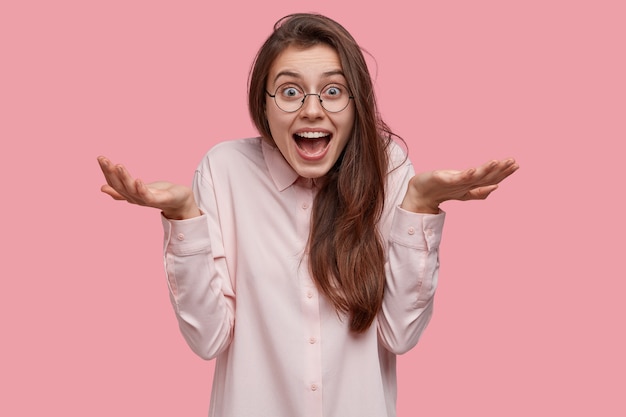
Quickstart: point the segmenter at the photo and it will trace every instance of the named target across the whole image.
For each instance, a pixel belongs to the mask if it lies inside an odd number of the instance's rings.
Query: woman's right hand
[[[107,157],[99,156],[98,161],[108,184],[101,186],[101,191],[109,195],[116,200],[124,200],[130,203],[160,209],[165,217],[170,219],[181,220],[199,216],[202,214],[197,205],[191,188],[184,186],[161,181],[145,184],[139,179],[133,178],[125,167],[119,164],[113,164]]]

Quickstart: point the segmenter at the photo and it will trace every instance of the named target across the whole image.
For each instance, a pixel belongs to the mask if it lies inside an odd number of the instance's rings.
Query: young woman
[[[147,185],[104,157],[98,158],[107,182],[101,190],[116,199],[160,209],[165,233],[164,255],[171,299],[182,333],[192,350],[205,359],[217,358],[209,416],[230,417],[365,416],[395,416],[396,390],[395,356],[414,347],[431,317],[438,270],[438,250],[444,217],[438,206],[445,200],[484,199],[519,166],[512,160],[494,161],[466,171],[436,171],[417,174],[378,113],[371,79],[359,45],[341,25],[324,16],[298,13],[281,19],[258,53],[249,78],[249,110],[261,137],[224,142],[211,149],[197,168],[192,188],[161,182]]]

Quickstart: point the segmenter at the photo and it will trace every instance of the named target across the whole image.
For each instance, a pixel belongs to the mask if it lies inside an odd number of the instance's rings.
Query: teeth
[[[323,137],[329,136],[329,134],[328,133],[320,132],[300,132],[295,134],[297,135],[297,136],[310,139],[322,138]]]

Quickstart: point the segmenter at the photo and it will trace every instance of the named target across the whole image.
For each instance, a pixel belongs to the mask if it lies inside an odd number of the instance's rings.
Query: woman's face
[[[337,161],[348,141],[352,130],[354,119],[354,103],[351,99],[344,110],[334,113],[328,112],[323,108],[317,95],[321,92],[327,95],[329,104],[336,94],[349,94],[334,87],[334,84],[347,85],[337,52],[328,45],[321,44],[305,49],[289,46],[277,57],[270,68],[266,89],[270,93],[280,95],[287,100],[292,96],[300,94],[314,94],[305,97],[304,104],[298,110],[290,113],[280,109],[272,97],[266,95],[266,114],[273,140],[286,160],[299,175],[306,178],[318,178],[324,176]],[[320,91],[330,84],[330,88]]]

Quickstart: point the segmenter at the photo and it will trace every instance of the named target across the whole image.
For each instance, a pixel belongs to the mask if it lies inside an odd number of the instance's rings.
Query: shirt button
[[[408,234],[410,235],[414,235],[415,233],[415,229],[413,227],[409,227],[408,230]]]
[[[177,238],[179,241],[183,241],[185,238],[184,234],[183,233],[179,233],[177,236]]]
[[[316,338],[312,337],[309,339],[309,343],[311,344],[315,344],[316,342]]]
[[[305,202],[305,203],[302,204],[302,209],[306,210],[307,208],[308,210],[309,204]]]
[[[316,391],[318,388],[319,387],[315,384],[311,384],[310,388],[312,392],[313,391]]]
[[[308,292],[307,290],[306,297],[310,299],[311,298],[313,297],[313,292],[309,290]]]

